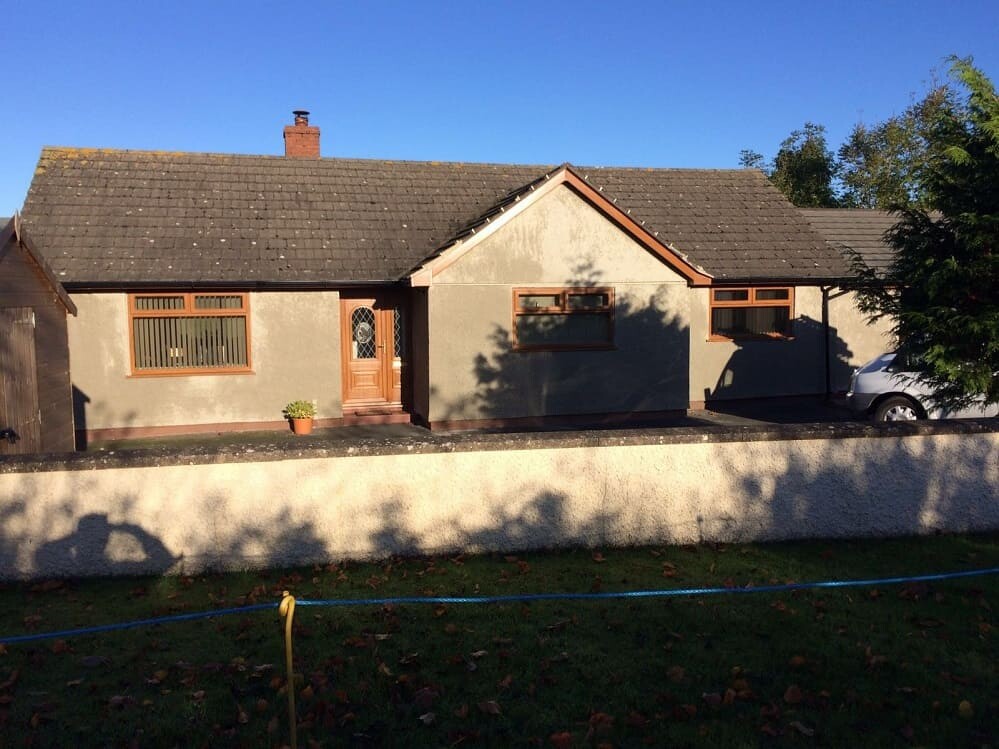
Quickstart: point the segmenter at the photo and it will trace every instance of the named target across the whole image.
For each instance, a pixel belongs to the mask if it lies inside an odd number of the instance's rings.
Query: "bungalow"
[[[845,388],[850,367],[884,348],[880,330],[869,329],[840,285],[850,270],[841,254],[758,171],[658,169],[388,161],[320,157],[320,132],[300,110],[285,131],[285,157],[63,148],[44,148],[23,211],[25,223],[80,311],[68,326],[78,429],[99,437],[276,427],[284,404],[297,398],[316,401],[320,425],[408,419],[434,428],[658,418],[718,399],[814,394]]]

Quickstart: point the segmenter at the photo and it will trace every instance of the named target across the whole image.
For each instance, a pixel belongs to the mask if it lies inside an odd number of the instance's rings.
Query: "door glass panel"
[[[398,359],[405,359],[405,331],[403,310],[397,308],[393,310],[393,328],[394,350],[394,357]]]
[[[352,312],[351,319],[352,343],[352,355],[354,359],[376,359],[375,326],[375,318],[374,311],[368,307],[358,307]]]

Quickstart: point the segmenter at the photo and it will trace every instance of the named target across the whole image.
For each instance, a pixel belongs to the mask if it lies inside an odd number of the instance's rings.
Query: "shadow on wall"
[[[181,559],[172,555],[158,538],[137,525],[129,523],[110,523],[106,514],[92,513],[81,517],[74,532],[64,537],[41,545],[35,555],[35,566],[49,574],[70,577],[85,575],[133,575],[165,572]]]
[[[93,403],[91,398],[74,383],[72,389],[73,410],[75,423],[75,445],[77,451],[85,451],[88,447],[88,429],[92,428],[88,419],[88,414],[94,414],[99,422],[112,422],[115,428],[128,428],[134,426],[138,414],[133,410],[120,415],[114,415],[113,420],[109,419],[110,407],[104,402]]]
[[[724,366],[713,389],[704,388],[704,401],[791,395],[815,395],[826,393],[825,331],[821,322],[803,315],[793,321],[794,340],[735,340],[736,348]],[[852,353],[845,340],[840,337],[835,327],[829,327],[829,353],[830,381],[832,388],[850,377]]]
[[[476,354],[470,362],[457,362],[456,366],[470,366],[475,382],[474,392],[445,401],[443,411],[436,420],[491,419],[592,414],[627,414],[686,409],[689,387],[689,331],[681,310],[676,309],[683,297],[670,294],[674,287],[662,284],[642,298],[632,294],[628,286],[617,286],[613,319],[613,347],[609,350],[517,351],[512,329],[494,323],[488,337],[489,348]],[[588,261],[581,261],[563,287],[599,287],[609,285]],[[444,398],[438,389],[430,389],[433,400]]]
[[[512,498],[495,502],[492,510],[493,520],[488,526],[474,529],[463,528],[461,515],[456,515],[450,519],[452,526],[443,543],[432,548],[412,530],[406,518],[407,508],[412,504],[399,497],[390,498],[380,506],[381,526],[370,535],[370,546],[376,557],[449,552],[515,551],[570,546],[591,546],[605,542],[619,519],[617,513],[597,512],[584,517],[573,513],[571,500],[565,493],[542,490],[522,502]]]
[[[92,400],[77,385],[72,384],[72,398],[75,429],[75,446],[77,451],[85,451],[87,448],[87,405]]]
[[[662,462],[644,459],[635,475],[616,473],[613,453],[573,450],[545,476],[525,472],[501,481],[472,473],[454,460],[447,461],[453,495],[432,496],[397,470],[386,470],[384,479],[372,484],[371,502],[360,508],[332,506],[344,494],[335,486],[345,464],[305,461],[300,471],[310,471],[327,486],[321,496],[295,495],[267,504],[248,491],[204,488],[200,477],[178,488],[188,503],[158,517],[169,527],[157,528],[148,520],[150,507],[128,494],[106,496],[107,512],[89,512],[78,498],[95,489],[82,482],[74,495],[49,505],[45,515],[32,514],[33,498],[44,494],[33,476],[18,477],[19,489],[0,499],[0,578],[34,572],[34,577],[154,574],[169,571],[283,567],[348,558],[386,558],[394,555],[487,550],[514,552],[550,547],[777,540],[782,539],[908,535],[931,532],[999,529],[999,454],[994,439],[959,435],[713,443],[693,446],[695,465],[688,471],[662,447]],[[63,521],[72,531],[54,539],[45,529]]]
[[[826,440],[818,451],[808,449],[809,440],[789,442],[779,455],[774,455],[767,442],[747,443],[742,460],[734,460],[734,451],[718,451],[717,471],[732,478],[731,494],[740,498],[739,513],[711,508],[698,517],[701,536],[706,541],[745,541],[835,537],[876,537],[999,529],[999,450],[986,439],[969,440],[963,434],[922,438],[916,436]],[[767,474],[755,468],[780,460],[780,470]]]

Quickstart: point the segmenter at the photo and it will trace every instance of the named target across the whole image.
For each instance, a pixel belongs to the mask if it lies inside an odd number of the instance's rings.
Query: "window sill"
[[[255,375],[255,371],[251,369],[209,371],[201,370],[163,371],[154,371],[137,373],[133,372],[125,376],[128,379],[138,379],[172,377],[179,377],[226,376]]]
[[[795,340],[795,336],[771,335],[745,336],[729,337],[714,335],[709,335],[706,340],[708,342],[719,342],[738,343],[747,341],[760,342],[786,342]]]
[[[513,346],[512,351],[520,353],[549,352],[612,351],[618,350],[616,346],[612,344],[595,344],[589,345],[566,344],[562,345],[545,345],[527,346],[517,345]]]

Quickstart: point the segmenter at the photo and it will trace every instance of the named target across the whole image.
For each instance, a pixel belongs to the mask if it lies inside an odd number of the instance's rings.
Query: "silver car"
[[[867,416],[876,421],[904,421],[920,419],[973,418],[993,417],[999,415],[999,403],[987,406],[983,403],[976,404],[954,411],[942,409],[933,404],[931,399],[932,389],[920,376],[917,370],[895,352],[883,354],[868,362],[854,372],[847,398],[850,407],[855,413]]]

